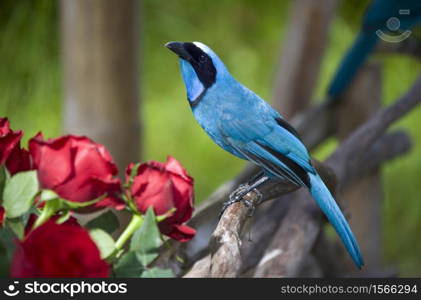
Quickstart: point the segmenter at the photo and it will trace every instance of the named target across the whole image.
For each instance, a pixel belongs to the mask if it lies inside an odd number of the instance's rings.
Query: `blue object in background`
[[[258,181],[259,185],[270,178],[276,177],[285,179],[296,185],[307,187],[313,197],[330,222],[336,230],[357,267],[361,268],[363,261],[357,242],[346,220],[331,194],[312,165],[308,151],[302,143],[295,130],[286,122],[282,116],[260,97],[234,79],[218,56],[207,46],[198,42],[170,42],[165,45],[179,56],[182,76],[186,87],[188,100],[197,121],[206,132],[220,147],[240,158],[253,162],[262,168],[264,172],[263,180]],[[250,186],[250,190],[259,186],[255,184]]]
[[[410,33],[409,29],[421,22],[421,1],[417,0],[374,0],[367,9],[363,19],[362,26],[360,31],[351,47],[345,55],[328,88],[327,94],[330,101],[335,101],[349,85],[360,67],[374,50],[380,36],[391,41],[397,42],[407,37]]]

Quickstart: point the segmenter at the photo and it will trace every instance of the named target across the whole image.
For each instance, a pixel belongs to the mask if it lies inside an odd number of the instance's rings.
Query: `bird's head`
[[[192,106],[199,101],[202,95],[218,81],[229,74],[225,66],[219,57],[207,46],[199,42],[168,42],[165,46],[179,56],[182,76],[186,87],[188,100]]]

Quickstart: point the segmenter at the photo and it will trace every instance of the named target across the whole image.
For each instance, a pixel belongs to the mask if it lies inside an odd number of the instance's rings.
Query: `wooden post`
[[[337,0],[324,0],[320,1],[308,0],[294,0],[293,4],[291,16],[288,27],[288,31],[283,42],[283,50],[276,77],[274,82],[273,101],[274,107],[289,119],[296,113],[305,109],[308,105],[313,95],[314,88],[316,84],[324,51],[327,45],[329,26],[335,11]]]
[[[85,135],[97,142],[104,144],[110,152],[119,168],[119,173],[122,178],[126,167],[130,162],[136,162],[140,160],[141,152],[140,144],[141,134],[141,128],[139,120],[138,73],[138,11],[137,0],[61,0],[61,25],[64,102],[63,106],[64,132],[81,135]],[[129,218],[128,213],[118,212],[117,215],[121,224],[120,229],[113,234],[118,235],[128,222]],[[85,222],[94,216],[80,216],[80,221]]]
[[[346,204],[345,210],[350,214],[350,225],[359,242],[366,265],[365,264],[366,271],[376,269],[380,266],[382,253],[381,248],[381,217],[383,192],[380,173],[378,169],[350,186],[341,196]],[[336,117],[338,138],[342,141],[355,129],[370,118],[373,114],[377,112],[381,104],[381,74],[380,66],[376,64],[366,64],[359,72],[357,76],[350,86],[345,92],[338,108]],[[347,267],[345,271],[356,271],[351,261],[347,259]]]
[[[64,126],[64,131],[73,134],[86,135],[96,141],[105,145],[111,153],[119,168],[121,176],[128,163],[138,161],[140,157],[140,126],[139,121],[138,70],[138,13],[137,0],[61,0],[61,18],[64,102],[63,108]]]

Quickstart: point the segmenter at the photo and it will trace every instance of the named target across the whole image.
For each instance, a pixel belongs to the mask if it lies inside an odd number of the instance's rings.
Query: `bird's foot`
[[[254,213],[256,207],[261,201],[263,197],[262,193],[255,188],[251,187],[247,184],[241,184],[235,191],[230,194],[229,199],[228,201],[224,202],[219,217],[221,219],[222,215],[227,208],[234,203],[242,201],[249,210],[248,216],[249,214],[250,218]],[[244,196],[248,194],[250,192],[254,192],[257,196],[256,200],[251,201],[247,199],[244,199]]]

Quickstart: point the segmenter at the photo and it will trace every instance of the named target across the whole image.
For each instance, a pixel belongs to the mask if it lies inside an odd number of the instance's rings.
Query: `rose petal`
[[[31,170],[32,168],[30,158],[29,151],[23,149],[18,145],[12,152],[6,162],[6,166],[11,175],[13,175],[16,173],[24,171]]]
[[[169,227],[167,227],[160,225],[160,228],[163,233],[171,238],[180,242],[186,242],[190,240],[195,236],[196,232],[196,230],[188,226],[184,225],[176,225]]]
[[[17,131],[15,132],[9,132],[9,133],[5,135],[0,137],[0,164],[4,164],[9,157],[12,152],[18,145],[23,134],[23,132],[21,131]]]
[[[183,167],[176,159],[171,156],[168,156],[167,159],[167,163],[166,161],[165,167],[167,171],[171,172],[180,176],[185,180],[189,182],[191,182],[193,181],[192,177],[189,176],[187,172]]]
[[[11,276],[24,278],[33,277],[42,277],[46,278],[51,277],[107,277],[109,273],[109,267],[107,263],[100,258],[100,253],[98,248],[91,238],[88,232],[75,222],[71,220],[61,224],[56,224],[54,218],[29,233],[25,238],[23,242],[19,242],[13,257],[11,265]]]
[[[73,161],[76,154],[72,151],[70,137],[68,136],[60,137],[55,139],[43,140],[42,134],[39,134],[29,141],[29,151],[35,167],[38,171],[38,178],[43,188],[53,189],[64,182],[75,173]]]

